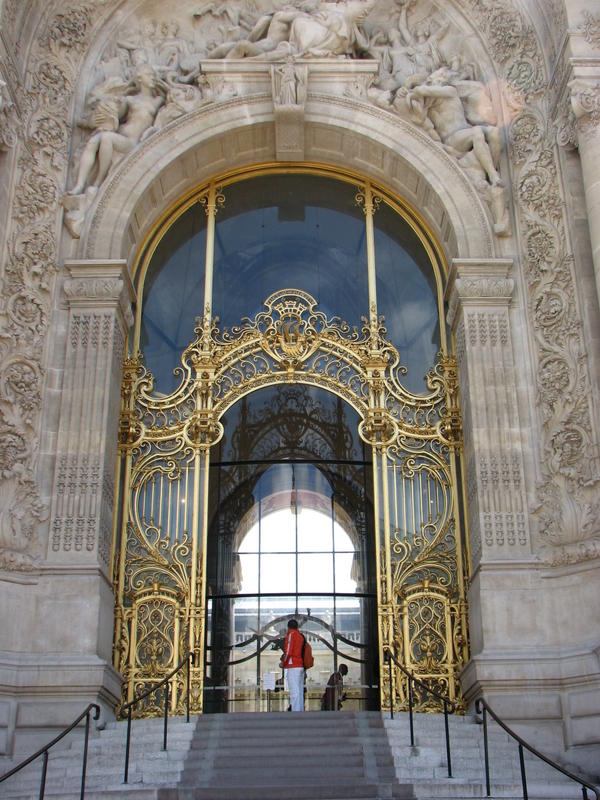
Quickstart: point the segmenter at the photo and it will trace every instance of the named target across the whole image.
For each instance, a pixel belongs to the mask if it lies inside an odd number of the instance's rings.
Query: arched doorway
[[[225,176],[182,201],[156,232],[139,259],[137,279],[140,298],[130,356],[125,363],[120,436],[121,518],[114,548],[116,587],[115,664],[125,676],[127,697],[166,674],[188,648],[194,652],[193,707],[225,709],[235,692],[235,614],[242,554],[260,562],[274,553],[242,550],[254,512],[262,527],[266,517],[252,509],[256,490],[272,508],[306,490],[309,510],[322,514],[325,500],[333,496],[349,540],[362,534],[369,557],[362,566],[368,587],[359,622],[365,652],[357,685],[372,691],[365,706],[388,705],[390,682],[382,651],[388,646],[421,677],[457,698],[459,673],[467,654],[465,580],[459,487],[460,430],[455,363],[449,351],[443,319],[443,263],[432,237],[397,199],[358,176],[329,169],[280,166]],[[313,391],[336,399],[355,414],[351,437],[364,453],[357,463],[369,487],[352,513],[339,511],[353,502],[338,467],[357,468],[332,442],[320,454],[288,444],[269,449],[275,421],[290,434],[301,410],[309,429],[324,435],[317,415],[307,415]],[[250,436],[248,404],[266,390],[274,392],[269,408],[286,404]],[[234,415],[239,414],[234,440],[263,449],[267,457],[222,457]],[[263,624],[257,618],[252,638],[257,686],[264,642],[286,609]],[[324,617],[323,595],[337,593],[299,590],[296,576],[293,613],[309,615],[299,596],[319,594]],[[310,465],[314,481],[326,480],[321,493],[296,484]],[[406,699],[402,674],[391,675],[396,707]],[[296,546],[294,567],[313,554]],[[275,477],[288,483],[278,490],[264,488]],[[334,627],[330,643],[335,658],[339,630]],[[182,700],[182,687],[173,687],[173,706]],[[262,599],[260,588],[252,595],[258,608]],[[364,517],[361,528],[352,514]]]
[[[255,710],[282,707],[280,659],[287,618],[295,617],[312,644],[315,666],[307,674],[307,708],[318,709],[323,685],[340,662],[348,664],[347,708],[378,708],[377,628],[371,455],[358,435],[359,415],[337,396],[314,387],[287,385],[259,390],[237,402],[223,418],[224,434],[211,460],[207,552],[207,605],[204,710]],[[269,679],[277,687],[272,697],[261,690]]]

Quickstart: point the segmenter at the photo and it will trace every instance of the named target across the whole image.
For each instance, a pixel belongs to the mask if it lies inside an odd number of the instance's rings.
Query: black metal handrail
[[[187,667],[186,718],[186,722],[190,722],[190,662],[194,664],[194,657],[193,653],[188,653],[184,659],[161,681],[121,707],[121,712],[127,711],[127,731],[124,776],[123,783],[128,783],[128,777],[131,733],[132,717],[132,708],[139,702],[152,694],[164,686],[164,715],[163,738],[163,751],[167,750],[168,713],[170,685],[169,682],[173,676],[177,674],[183,667]]]
[[[491,797],[487,725],[487,713],[514,739],[518,742],[521,776],[523,792],[523,800],[528,800],[528,795],[524,756],[524,748],[558,771],[581,785],[584,800],[588,800],[587,788],[594,792],[596,800],[600,800],[600,791],[595,787],[580,777],[572,773],[538,751],[524,740],[502,721],[483,698],[478,698],[475,707],[477,713],[483,715],[484,750],[486,785],[486,796]]]
[[[391,649],[387,648],[384,651],[384,659],[389,663],[392,659],[396,665],[408,678],[409,721],[410,729],[410,743],[411,747],[415,747],[414,738],[413,705],[413,691],[412,684],[415,683],[419,685],[431,695],[443,702],[444,711],[445,731],[448,777],[452,778],[452,771],[450,741],[448,714],[454,712],[456,708],[455,703],[448,698],[438,693],[421,680],[413,675],[406,667],[399,662]],[[389,672],[390,694],[390,703],[391,719],[393,719],[394,711],[392,677],[392,671],[390,668]]]
[[[85,793],[85,786],[87,763],[90,717],[90,712],[94,711],[93,719],[98,721],[100,714],[100,707],[94,703],[90,703],[78,718],[65,729],[48,744],[26,759],[9,771],[0,777],[0,783],[4,781],[21,770],[40,756],[43,755],[43,761],[39,796],[39,800],[44,799],[48,760],[48,753],[51,748],[75,728],[85,716],[86,720],[80,795],[80,799],[83,800]]]

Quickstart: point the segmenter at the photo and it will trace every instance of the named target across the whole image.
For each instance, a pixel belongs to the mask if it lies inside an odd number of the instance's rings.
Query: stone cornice
[[[490,306],[508,306],[512,298],[514,290],[514,281],[510,275],[513,268],[513,259],[492,259],[488,260],[474,259],[455,259],[451,268],[445,294],[445,299],[449,305],[447,317],[448,324],[452,327],[455,321],[459,307],[465,305]]]
[[[65,265],[70,277],[65,280],[64,291],[70,307],[113,307],[118,303],[126,325],[130,326],[133,322],[131,305],[136,299],[136,294],[127,267],[126,261],[116,259],[103,261],[99,260],[68,260]]]

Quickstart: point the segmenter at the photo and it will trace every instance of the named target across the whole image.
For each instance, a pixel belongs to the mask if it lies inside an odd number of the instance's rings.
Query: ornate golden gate
[[[153,391],[153,377],[143,366],[139,355],[125,361],[120,422],[120,506],[114,545],[115,627],[114,664],[124,677],[124,701],[161,679],[190,651],[195,655],[192,673],[192,709],[202,711],[206,597],[205,593],[210,448],[222,438],[222,414],[243,396],[259,388],[284,383],[300,383],[324,388],[348,402],[360,415],[359,435],[372,449],[373,459],[379,654],[381,708],[389,707],[389,668],[382,651],[391,646],[405,666],[436,689],[460,700],[458,676],[467,656],[466,570],[459,512],[458,465],[461,436],[455,359],[442,352],[427,377],[428,394],[416,395],[403,388],[399,353],[390,342],[373,303],[361,331],[324,315],[311,295],[299,290],[284,289],[265,299],[265,310],[230,331],[220,331],[212,319],[209,301],[195,331],[196,337],[181,355],[178,389],[166,397]],[[402,673],[392,666],[396,709],[406,703],[406,682]],[[204,197],[209,214],[215,214],[219,194],[212,185]],[[182,708],[185,686],[176,683],[171,694],[173,709]],[[374,203],[368,184],[358,194],[370,214]],[[432,706],[424,696],[416,699],[423,710]],[[141,713],[154,713],[154,701],[150,699]]]

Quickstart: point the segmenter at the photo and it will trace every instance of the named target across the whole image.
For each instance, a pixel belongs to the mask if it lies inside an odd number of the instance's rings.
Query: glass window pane
[[[252,594],[257,593],[259,589],[258,582],[259,555],[255,553],[240,553],[239,558],[239,562],[241,573],[240,587],[239,592],[245,594]]]
[[[433,364],[440,345],[440,338],[437,299],[434,271],[423,245],[409,225],[389,206],[382,203],[374,216],[375,236],[375,256],[377,276],[377,300],[379,313],[384,315],[388,337],[399,350],[401,363],[407,367],[407,374],[402,377],[402,384],[414,392],[422,393],[426,390],[424,375]]]
[[[167,231],[155,250],[144,281],[140,344],[146,366],[155,377],[155,388],[160,392],[167,394],[174,390],[178,382],[172,371],[180,364],[180,357],[184,349],[193,341],[197,317],[203,315],[206,235],[206,214],[197,204],[180,217]]]
[[[260,589],[261,593],[267,593],[282,592],[284,593],[296,591],[296,559],[295,554],[267,554],[261,556],[261,561],[260,568],[261,572],[260,579]]]
[[[358,434],[359,417],[356,411],[334,394],[318,387],[288,384],[260,389],[243,398],[228,410],[221,420],[224,427],[224,436],[211,453],[211,463],[259,460],[263,462],[287,453],[313,454],[320,459],[370,460],[371,452],[366,452]],[[270,500],[277,492],[291,491],[293,471],[297,488],[317,492],[330,497],[332,490],[328,479],[323,470],[308,464],[285,464],[252,467],[258,479],[252,490],[256,499]],[[353,479],[363,482],[362,472]],[[262,507],[263,516],[268,508]]]
[[[296,548],[295,515],[287,508],[262,517],[261,522],[260,540],[261,542],[261,552],[265,553],[272,552],[295,552]]]
[[[348,533],[341,525],[336,522],[334,525],[334,546],[336,552],[354,552],[355,547]]]
[[[257,553],[259,550],[259,528],[256,522],[245,535],[239,547],[238,553]]]
[[[331,518],[323,514],[312,509],[303,509],[298,515],[298,552],[331,552],[333,548],[333,543],[331,522]]]
[[[335,558],[335,591],[343,593],[347,592],[352,593],[356,592],[357,588],[356,576],[354,575],[355,553],[336,553]]]
[[[216,221],[213,309],[226,327],[239,324],[243,316],[253,316],[263,309],[264,300],[275,291],[288,288],[304,289],[316,298],[322,310],[329,316],[338,315],[352,325],[360,325],[361,316],[368,312],[365,223],[364,215],[354,202],[354,186],[332,179],[307,175],[269,175],[229,185],[225,189],[226,202]]]
[[[320,553],[318,554],[298,554],[298,592],[333,592],[333,558],[331,554]]]

